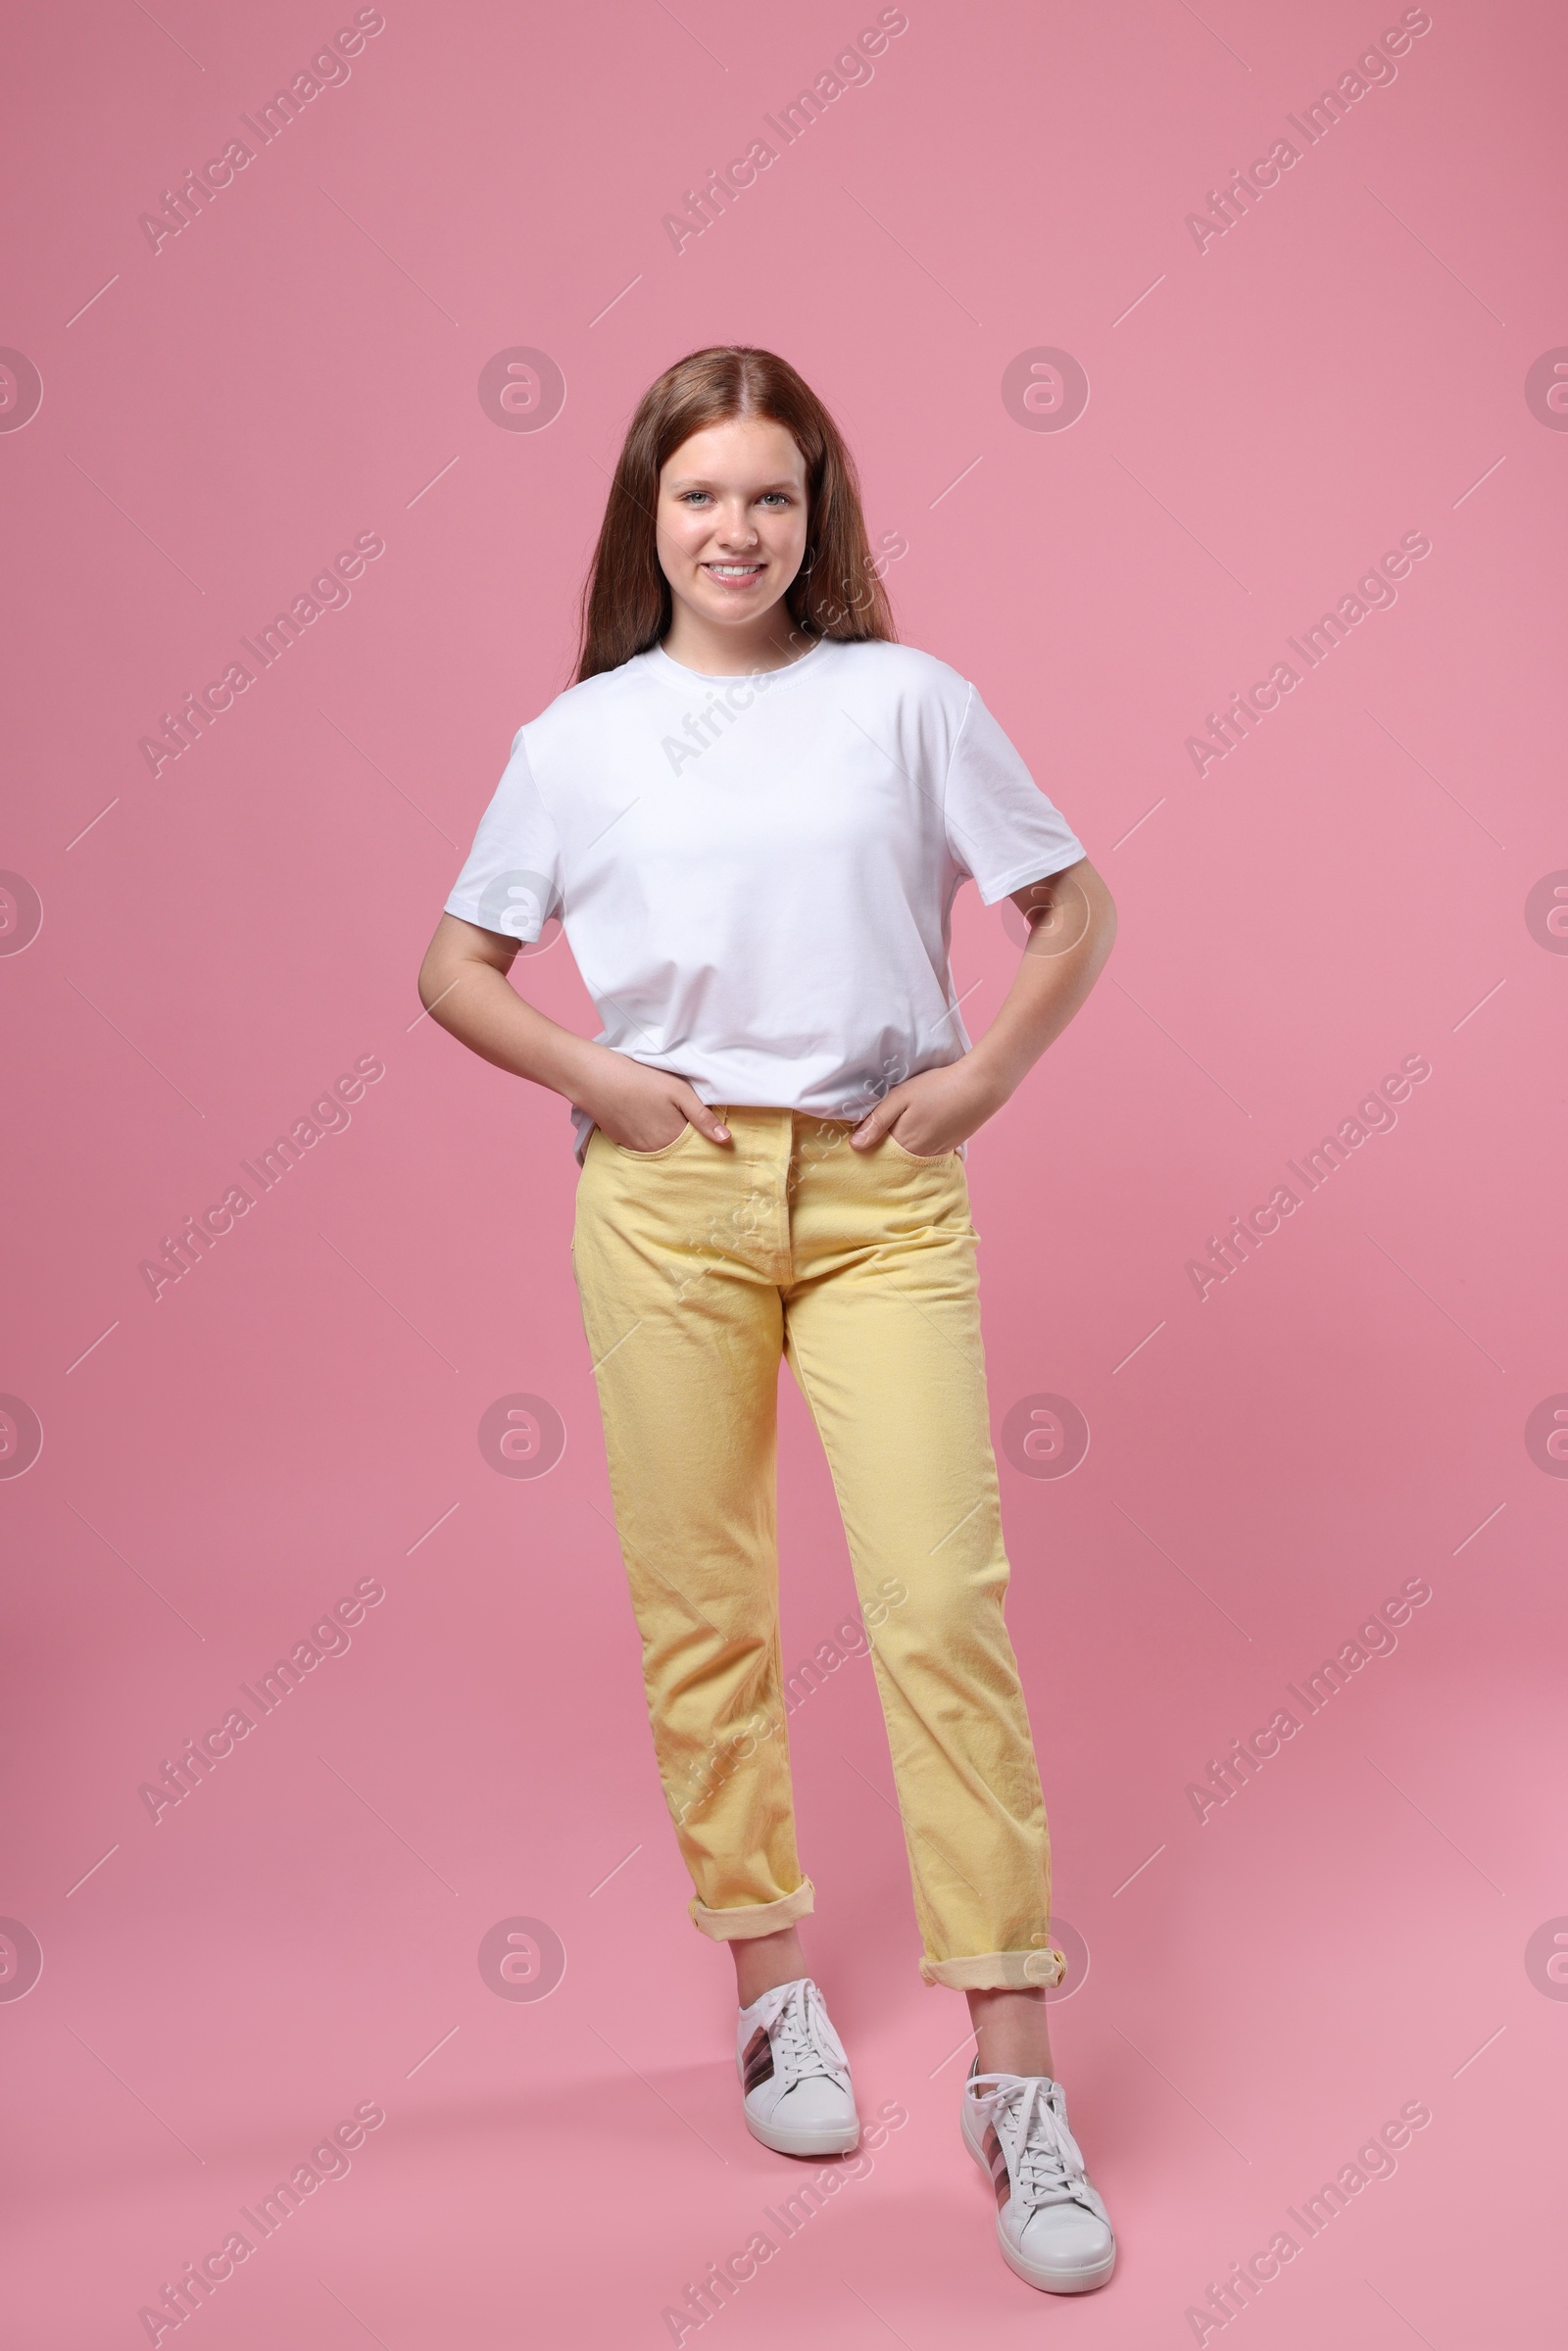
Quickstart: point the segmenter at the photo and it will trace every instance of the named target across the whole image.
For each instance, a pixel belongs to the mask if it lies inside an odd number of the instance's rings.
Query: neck
[[[782,604],[745,628],[725,627],[714,624],[678,602],[662,647],[670,659],[700,673],[716,676],[737,676],[776,670],[792,664],[817,641],[796,627]]]

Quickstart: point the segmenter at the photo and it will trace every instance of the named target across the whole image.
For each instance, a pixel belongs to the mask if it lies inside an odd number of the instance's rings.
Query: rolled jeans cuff
[[[965,1990],[998,1988],[1024,1989],[1054,1986],[1062,1981],[1066,1971],[1066,1956],[1054,1945],[1026,1951],[1008,1951],[943,1960],[922,1959],[919,1972],[924,1983]]]
[[[707,1906],[694,1896],[688,1905],[689,1913],[700,1932],[717,1940],[747,1939],[779,1932],[797,1923],[814,1909],[814,1888],[809,1879],[804,1879],[800,1886],[789,1894],[770,1903],[715,1909]]]

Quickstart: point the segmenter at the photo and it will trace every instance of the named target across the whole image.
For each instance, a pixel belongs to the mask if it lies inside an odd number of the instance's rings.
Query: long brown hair
[[[806,464],[808,502],[807,554],[783,601],[797,631],[809,638],[897,640],[888,600],[873,567],[854,460],[826,408],[788,362],[762,349],[737,346],[706,348],[667,367],[643,396],[622,445],[582,603],[575,683],[614,667],[661,642],[670,627],[673,600],[656,547],[656,511],[662,467],[691,435],[742,416],[772,419],[792,434]]]

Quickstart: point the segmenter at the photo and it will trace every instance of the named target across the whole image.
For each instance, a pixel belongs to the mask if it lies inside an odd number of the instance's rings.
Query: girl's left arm
[[[1116,930],[1116,908],[1103,881],[1088,858],[1012,893],[1012,901],[1031,922],[1030,934],[1012,984],[994,1021],[960,1061],[922,1073],[891,1089],[851,1136],[857,1149],[870,1149],[888,1132],[917,1156],[937,1155],[966,1139],[999,1109],[1086,1001],[1111,950]]]

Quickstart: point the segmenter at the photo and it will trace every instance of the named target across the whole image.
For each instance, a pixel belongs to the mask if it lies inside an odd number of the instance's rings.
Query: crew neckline
[[[815,664],[816,658],[827,645],[837,641],[819,637],[808,651],[793,661],[771,670],[716,674],[701,672],[675,661],[661,643],[649,649],[649,657],[670,681],[686,680],[717,688],[731,687],[743,683],[757,684],[764,680],[769,691]]]

